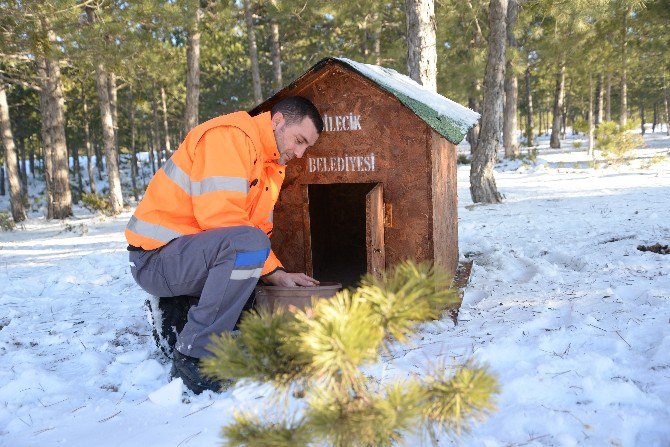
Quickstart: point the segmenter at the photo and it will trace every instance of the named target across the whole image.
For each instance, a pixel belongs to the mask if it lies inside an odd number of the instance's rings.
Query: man
[[[199,359],[210,354],[206,349],[211,335],[233,330],[238,319],[259,278],[269,284],[283,286],[313,286],[319,282],[302,273],[287,273],[271,249],[268,237],[272,231],[272,214],[285,174],[285,166],[292,158],[301,158],[307,149],[314,144],[323,128],[323,122],[315,106],[303,97],[289,97],[277,103],[271,111],[251,118],[246,112],[238,112],[212,119],[191,130],[179,148],[151,180],[144,196],[126,227],[131,272],[136,282],[147,292],[158,297],[199,296],[198,304],[190,308],[185,326],[178,335],[173,355],[172,377],[181,377],[188,388],[198,393],[206,389],[218,390],[219,384],[203,377],[198,369]]]

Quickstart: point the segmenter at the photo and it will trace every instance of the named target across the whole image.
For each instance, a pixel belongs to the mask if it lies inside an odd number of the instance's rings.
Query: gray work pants
[[[255,227],[240,226],[208,230],[194,235],[182,236],[155,250],[129,252],[131,272],[137,284],[150,294],[161,297],[187,295],[200,297],[199,304],[190,308],[186,324],[178,336],[175,348],[183,354],[199,358],[212,354],[206,350],[211,335],[233,330],[246,302],[257,282],[270,250],[270,242],[265,233]]]

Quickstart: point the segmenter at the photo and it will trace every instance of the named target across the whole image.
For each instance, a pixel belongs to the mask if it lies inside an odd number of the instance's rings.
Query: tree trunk
[[[437,63],[436,38],[436,30],[434,0],[406,0],[407,32],[407,64],[410,77],[418,83],[432,91],[436,91]]]
[[[383,3],[378,1],[376,4],[378,10],[375,16],[375,29],[373,33],[373,40],[375,60],[375,65],[381,65],[382,62],[381,57],[381,44],[383,25]]]
[[[123,207],[123,200],[119,172],[117,161],[117,155],[110,98],[109,97],[109,84],[107,72],[102,62],[99,62],[96,67],[96,82],[98,93],[101,118],[101,122],[109,186],[109,197],[110,209],[113,214],[117,214],[121,212]]]
[[[35,145],[34,141],[31,136],[30,142],[29,163],[29,170],[34,180],[35,177]]]
[[[664,72],[663,77],[663,88],[664,108],[665,112],[666,134],[670,137],[670,108],[668,91],[667,84],[666,74]]]
[[[474,111],[480,113],[480,102],[481,82],[477,77],[474,81],[473,79],[472,87],[473,91],[470,95],[468,99],[468,107]],[[477,146],[479,137],[480,127],[479,123],[477,123],[469,130],[467,135],[467,139],[470,145],[470,151],[472,155]]]
[[[40,102],[43,126],[42,133],[45,143],[45,176],[49,192],[47,196],[47,219],[62,219],[72,215],[72,199],[69,181],[69,167],[65,131],[64,104],[62,89],[59,61],[51,57],[40,57],[38,63],[38,71],[41,85],[40,96]],[[56,35],[49,27],[48,22],[44,18],[41,23],[49,41],[54,46],[56,39]]]
[[[155,105],[154,106],[152,111],[153,117],[153,133],[152,131],[153,139],[153,145],[155,149],[156,153],[157,169],[161,169],[163,160],[162,153],[162,146],[160,142],[160,135],[159,122],[158,116]]]
[[[563,106],[561,110],[561,129],[560,138],[565,138],[567,126],[567,111],[569,107],[570,103],[570,88],[566,85],[565,92],[565,97]]]
[[[518,126],[517,117],[518,87],[518,82],[516,74],[506,77],[505,84],[505,103],[504,112],[503,135],[503,139],[506,157],[511,157],[519,154],[519,148],[517,140],[517,130]],[[508,63],[507,68],[513,70],[512,66]]]
[[[78,188],[77,193],[74,197],[75,203],[79,203],[79,201],[83,192],[83,182],[81,173],[81,169],[79,159],[79,149],[76,143],[72,148],[73,168],[75,177],[77,180],[77,184]]]
[[[117,163],[119,159],[118,125],[117,88],[116,81],[116,77],[115,73],[110,71],[107,76],[108,82],[109,93],[110,109],[112,117],[114,136],[114,140],[117,157]]]
[[[47,66],[44,58],[40,58],[36,61],[38,77],[41,87],[39,92],[40,104],[40,112],[42,116],[40,132],[43,143],[42,158],[42,162],[45,185],[45,193],[47,205],[47,219],[53,219],[53,182],[52,175],[53,169],[52,154],[53,150],[52,145],[52,136],[50,130],[49,116],[47,112],[49,107],[47,93]]]
[[[479,113],[481,112],[481,106],[480,102],[481,94],[481,79],[475,77],[472,82],[472,89],[468,100],[469,107],[473,110]],[[471,45],[476,49],[482,48],[486,41],[482,35],[481,28],[475,13],[475,25],[472,36]],[[479,142],[480,126],[479,122],[468,131],[468,140],[470,144],[470,153],[473,154]],[[468,2],[468,7],[473,10],[471,2]]]
[[[533,130],[534,132],[533,111],[532,91],[531,86],[531,69],[530,65],[527,65],[525,73],[525,85],[526,107],[526,131],[527,147],[533,147],[534,139]]]
[[[556,78],[556,84],[554,96],[552,127],[550,142],[550,148],[560,148],[560,137],[561,115],[563,107],[565,87],[565,56],[561,56],[561,60],[559,64],[559,69]]]
[[[598,76],[597,88],[596,95],[596,107],[595,122],[595,126],[598,126],[603,120],[603,99],[604,77],[602,71]]]
[[[200,81],[200,39],[201,35],[200,26],[200,22],[203,16],[203,11],[199,6],[199,1],[195,1],[196,13],[188,36],[187,49],[187,62],[186,99],[184,123],[184,130],[186,134],[199,123],[199,103]]]
[[[152,174],[155,174],[157,169],[156,167],[156,163],[154,151],[154,140],[155,142],[153,126],[150,126],[148,130],[147,140],[149,156],[149,161],[151,166]]]
[[[5,151],[5,160],[6,160],[10,194],[10,207],[13,220],[17,223],[26,220],[26,214],[22,198],[18,166],[16,162],[16,152],[9,113],[9,109],[4,84],[0,81],[0,130],[2,133],[2,140]]]
[[[0,166],[0,196],[4,196],[6,195],[5,184],[5,169],[4,164]]]
[[[517,117],[518,95],[518,80],[513,63],[512,58],[508,58],[507,63],[505,81],[504,121],[503,126],[503,142],[505,150],[505,157],[511,157],[517,155],[519,151],[517,139],[517,130],[518,126]],[[510,48],[517,48],[517,43],[513,31],[517,20],[519,4],[517,0],[508,0],[507,15],[507,43]]]
[[[645,135],[645,124],[644,103],[642,98],[640,98],[639,115],[640,115],[641,125],[641,135]]]
[[[621,39],[622,37],[621,57],[622,55],[621,72],[621,96],[620,126],[625,127],[627,123],[627,20],[629,13],[629,9],[625,7],[623,18]]]
[[[485,96],[482,115],[480,139],[471,164],[470,181],[470,190],[473,202],[500,203],[503,199],[497,190],[494,175],[494,168],[497,153],[501,146],[501,126],[502,122],[505,67],[506,28],[506,18],[507,0],[491,0],[489,11],[489,50],[484,81]]]
[[[249,52],[251,64],[254,99],[254,103],[260,103],[262,100],[262,93],[258,57],[258,53],[254,29],[251,0],[244,0],[245,18],[247,29],[247,34],[249,46]]]
[[[87,170],[89,178],[89,188],[91,194],[97,194],[97,190],[95,182],[93,167],[93,150],[91,142],[87,100],[85,96],[82,97],[83,102],[84,114],[84,143],[86,151],[87,157]]]
[[[271,3],[274,8],[274,10],[270,20],[271,42],[271,56],[273,68],[273,84],[275,91],[278,91],[283,85],[281,62],[281,45],[279,29],[279,24],[275,15],[278,10],[277,7],[277,0],[271,0]]]
[[[608,72],[606,77],[605,102],[606,102],[605,109],[605,121],[611,121],[611,84],[612,86],[611,79],[611,73]]]
[[[658,101],[655,101],[653,105],[653,113],[652,130],[652,134],[655,133],[655,129],[658,123]]]
[[[96,167],[99,181],[103,181],[104,162],[104,158],[102,153],[102,149],[99,143],[97,141],[93,144],[96,160]]]
[[[168,114],[167,109],[167,101],[165,88],[161,86],[161,96],[162,108],[163,122],[164,140],[165,148],[166,160],[172,155],[171,144],[169,136]]]
[[[594,157],[594,127],[595,129],[594,120],[594,113],[593,82],[591,74],[589,74],[589,100],[588,123],[588,152],[589,156]]]
[[[133,193],[134,198],[137,203],[138,199],[137,174],[137,169],[138,165],[137,161],[136,142],[135,107],[133,93],[132,89],[129,89],[129,97],[131,137],[131,181]]]
[[[26,159],[25,140],[21,139],[19,142],[20,155],[19,160],[20,175],[22,184],[22,194],[27,201],[29,196],[28,191],[28,181],[27,172],[28,170],[26,164],[27,160]]]

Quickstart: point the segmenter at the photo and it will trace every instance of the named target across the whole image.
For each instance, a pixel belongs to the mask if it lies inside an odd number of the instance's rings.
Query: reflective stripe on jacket
[[[151,180],[143,197],[124,231],[128,244],[148,250],[159,248],[175,238],[215,228],[244,225],[257,227],[270,236],[272,229],[272,211],[277,200],[285,174],[285,167],[276,163],[279,156],[271,122],[270,111],[252,118],[245,112],[238,112],[214,118],[192,129],[178,149]],[[262,274],[267,274],[282,266],[272,251],[265,264]]]

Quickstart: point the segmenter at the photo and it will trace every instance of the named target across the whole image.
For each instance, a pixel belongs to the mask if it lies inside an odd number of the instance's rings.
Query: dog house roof
[[[368,79],[395,97],[404,105],[413,111],[416,115],[437,132],[452,143],[457,144],[461,142],[470,128],[477,123],[480,117],[478,113],[424,87],[405,75],[399,73],[395,70],[375,65],[361,63],[345,58],[337,58],[329,57],[321,60],[299,78],[283,89],[278,92],[266,102],[270,102],[278,96],[285,96],[286,91],[293,88],[309,75],[320,70],[330,63],[338,63],[354,71]],[[262,104],[253,109],[252,114],[259,111]]]

